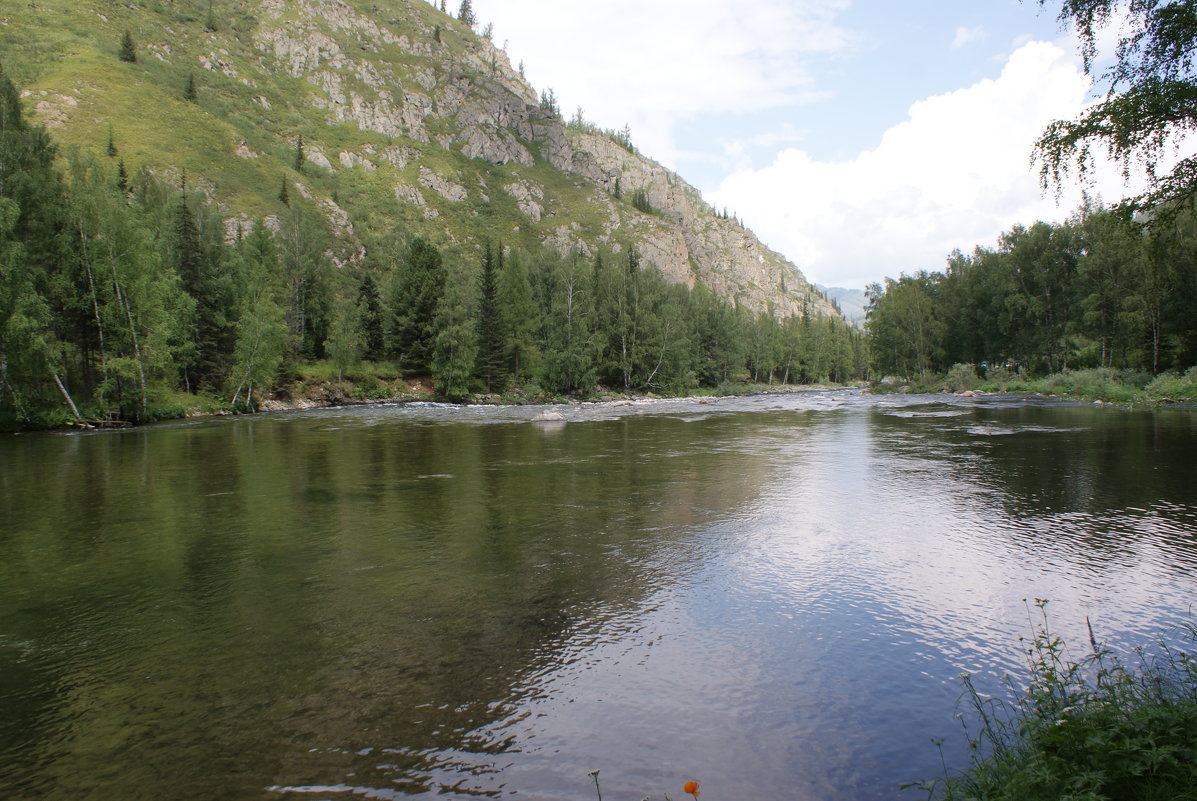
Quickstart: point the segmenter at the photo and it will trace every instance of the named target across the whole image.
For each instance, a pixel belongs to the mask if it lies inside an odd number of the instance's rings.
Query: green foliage
[[[345,371],[360,361],[365,350],[365,332],[362,325],[361,309],[352,299],[342,297],[335,299],[328,336],[324,343],[324,349],[337,369],[337,380],[342,382]]]
[[[1078,36],[1086,71],[1092,68],[1102,30],[1112,24],[1121,29],[1114,64],[1104,75],[1109,83],[1107,96],[1073,121],[1053,121],[1038,141],[1035,154],[1040,163],[1044,185],[1059,185],[1072,168],[1085,178],[1093,166],[1092,149],[1100,144],[1128,170],[1137,165],[1151,182],[1149,192],[1128,202],[1130,207],[1179,206],[1197,195],[1197,156],[1182,158],[1169,174],[1159,174],[1155,166],[1180,138],[1197,124],[1197,82],[1192,53],[1194,36],[1197,31],[1197,5],[1173,0],[1062,0],[1059,18],[1063,24],[1071,23]]]
[[[977,389],[980,384],[980,379],[977,373],[975,365],[961,363],[957,363],[950,368],[945,379],[945,385],[950,392],[958,392]]]
[[[414,238],[395,265],[387,306],[387,322],[385,329],[387,351],[403,369],[416,372],[430,371],[438,329],[437,322],[438,308],[445,288],[446,274],[439,250],[422,238]]]
[[[324,357],[324,342],[327,338],[332,303],[331,266],[327,255],[330,241],[326,223],[322,216],[299,203],[293,203],[288,213],[282,217],[277,238],[280,264],[287,286],[287,318],[289,333],[289,356],[301,359],[319,359]]]
[[[1007,700],[982,696],[968,676],[962,678],[976,729],[968,732],[971,760],[966,772],[915,785],[940,801],[1165,801],[1197,800],[1197,664],[1191,656],[1162,645],[1157,657],[1143,657],[1140,668],[1131,668],[1091,638],[1092,653],[1078,661],[1068,658],[1066,645],[1048,629],[1046,614],[1027,652],[1030,682],[1024,689],[1009,681]]]
[[[630,126],[626,125],[620,130],[609,129],[603,128],[585,119],[583,111],[579,106],[574,116],[566,124],[566,128],[580,133],[603,137],[613,142],[634,155],[639,152],[631,140]],[[614,195],[618,198],[622,195],[618,190]]]
[[[126,29],[120,42],[119,59],[124,62],[131,63],[137,63],[136,47],[130,31]]]
[[[461,281],[449,281],[438,306],[435,323],[436,333],[431,366],[435,377],[434,388],[438,395],[453,401],[463,400],[472,390],[472,379],[477,356],[477,321],[471,313],[471,302]]]
[[[238,273],[242,290],[239,298],[233,359],[231,405],[236,409],[242,404],[249,409],[256,408],[253,390],[270,386],[282,362],[288,332],[283,305],[279,299],[280,273],[276,249],[263,223],[259,220],[248,236],[237,244]]]
[[[515,252],[504,261],[504,266],[499,277],[498,299],[503,337],[503,348],[506,368],[510,371],[514,384],[520,384],[525,374],[535,368],[539,350],[537,336],[540,326],[540,312],[533,295],[533,289],[525,261]]]
[[[472,0],[462,0],[459,10],[458,17],[460,21],[471,28],[477,24],[477,19],[473,9]]]
[[[653,214],[657,211],[651,204],[646,190],[642,188],[633,191],[630,198],[631,205],[639,211],[646,214]]]
[[[498,292],[498,277],[503,268],[502,245],[495,254],[488,244],[485,250],[479,282],[479,299],[477,317],[477,356],[476,371],[485,386],[487,393],[502,388],[504,368],[504,342],[503,319],[499,305]]]
[[[328,357],[340,380],[358,372],[361,357],[393,360],[402,370],[433,374],[440,395],[460,400],[479,388],[478,376],[493,390],[523,386],[511,397],[593,393],[599,380],[623,391],[677,393],[753,375],[781,383],[849,373],[850,334],[829,319],[757,317],[717,299],[705,289],[668,284],[655,266],[642,264],[634,247],[617,259],[599,253],[592,261],[536,247],[493,250],[479,262],[467,243],[448,249],[456,269],[450,282],[440,248],[401,229],[370,240],[369,262],[334,271],[328,255],[332,242],[324,216],[305,196],[290,198],[285,177],[279,189],[282,209],[270,199],[264,208],[279,215],[276,234],[261,219],[226,244],[224,222],[198,191],[163,184],[144,168],[131,177],[123,166],[69,151],[70,181],[56,171],[57,152],[44,129],[25,122],[15,87],[6,78],[0,81],[0,419],[10,426],[35,426],[84,414],[145,421],[197,407],[197,391],[222,398],[212,408],[254,409],[263,395],[289,387],[281,371]],[[567,192],[577,188],[543,164],[529,176]],[[374,383],[351,390],[362,397],[403,392],[375,376]],[[306,179],[313,193],[340,190],[322,170]],[[164,96],[164,113],[190,106]],[[379,184],[393,203],[389,177]]]
[[[361,280],[358,289],[357,308],[359,312],[359,322],[363,336],[363,357],[371,362],[383,359],[384,349],[383,314],[380,293],[374,275],[370,272],[365,272]]]
[[[198,96],[194,77],[194,73],[189,73],[184,89],[182,97],[185,100],[189,102],[197,102]]]
[[[543,385],[552,392],[572,394],[590,391],[594,383],[594,345],[592,327],[594,299],[584,264],[579,257],[546,259],[542,275],[542,319],[544,327],[545,354],[542,378]]]
[[[1197,367],[1188,369],[1182,376],[1172,373],[1158,375],[1145,389],[1149,397],[1164,400],[1197,400]]]
[[[1033,376],[1097,368],[1155,373],[1193,365],[1197,355],[1197,218],[1190,211],[1144,227],[1121,211],[1085,206],[1066,223],[1016,226],[1000,237],[997,249],[977,248],[970,257],[958,252],[949,256],[947,273],[919,273],[869,287],[868,323],[875,369],[880,373],[927,381],[955,364],[998,365]]]

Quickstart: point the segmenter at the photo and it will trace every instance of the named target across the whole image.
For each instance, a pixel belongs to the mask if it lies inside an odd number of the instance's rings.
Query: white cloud
[[[805,61],[812,55],[836,52],[847,46],[850,35],[835,23],[835,17],[851,0],[755,0],[751,3],[722,0],[606,0],[601,3],[545,3],[541,0],[505,0],[479,12],[495,23],[495,40],[509,42],[508,51],[514,63],[524,60],[528,77],[540,90],[552,86],[567,116],[582,104],[587,118],[612,129],[630,123],[637,146],[668,164],[679,155],[673,138],[678,126],[700,114],[740,114],[792,105],[821,97]]]
[[[976,26],[971,28],[957,27],[952,45],[952,49],[959,49],[964,47],[969,44],[985,39],[987,34],[983,26]]]
[[[1065,218],[1080,203],[1080,189],[1069,188],[1057,206],[1052,196],[1044,197],[1030,161],[1033,144],[1050,120],[1073,117],[1084,108],[1090,85],[1072,55],[1054,43],[1032,42],[1012,53],[999,77],[913,104],[905,121],[887,130],[877,147],[845,162],[818,162],[794,147],[782,151],[768,168],[742,170],[726,178],[710,199],[739,213],[765,242],[789,257],[812,279],[828,285],[857,286],[905,271],[941,268],[950,250],[991,243],[1013,224]],[[1107,202],[1125,194],[1117,170],[1102,170],[1095,187]]]

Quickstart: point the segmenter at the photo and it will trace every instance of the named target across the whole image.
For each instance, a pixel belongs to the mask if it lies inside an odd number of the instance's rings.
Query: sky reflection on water
[[[954,713],[961,670],[991,690],[1004,672],[1021,670],[1018,638],[1031,632],[1026,599],[1051,598],[1053,626],[1078,647],[1086,642],[1085,617],[1116,648],[1141,644],[1190,617],[1197,584],[1197,494],[1188,464],[1197,435],[1192,412],[1133,412],[1019,400],[876,397],[836,392],[748,398],[564,407],[565,426],[531,424],[538,408],[372,407],[169,424],[111,435],[19,437],[0,443],[0,508],[14,523],[0,542],[0,770],[28,798],[229,798],[396,798],[431,793],[549,799],[590,797],[589,770],[598,768],[610,797],[679,796],[682,781],[698,779],[707,798],[895,798],[899,783],[935,775],[940,760],[930,738],[948,736],[947,758],[962,758]]]

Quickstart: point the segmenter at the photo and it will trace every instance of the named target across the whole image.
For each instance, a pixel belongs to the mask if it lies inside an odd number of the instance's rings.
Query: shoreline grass
[[[897,393],[943,393],[960,394],[970,392],[989,394],[1043,395],[1123,406],[1156,406],[1197,403],[1197,366],[1182,373],[1170,372],[1153,376],[1147,373],[1100,368],[1068,370],[1042,377],[1033,377],[999,368],[990,368],[984,377],[980,376],[973,365],[957,364],[945,375],[917,381],[902,382],[891,378],[874,384],[871,391],[878,394]]]
[[[1043,619],[1026,651],[1030,678],[1025,688],[1006,678],[1007,699],[987,697],[979,692],[968,675],[963,675],[963,704],[970,714],[964,725],[971,758],[967,769],[930,780],[902,786],[926,792],[928,801],[1194,801],[1197,797],[1197,658],[1162,642],[1154,654],[1137,648],[1138,666],[1128,666],[1124,660],[1098,644],[1090,630],[1091,653],[1078,661],[1068,658],[1065,643],[1049,631],[1046,601],[1036,600]],[[1197,644],[1197,626],[1186,626],[1186,641]]]

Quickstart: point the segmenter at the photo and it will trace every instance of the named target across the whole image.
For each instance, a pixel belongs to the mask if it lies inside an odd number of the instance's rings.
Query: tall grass
[[[1067,657],[1065,644],[1048,629],[1045,601],[1036,602],[1044,617],[1027,651],[1030,682],[1024,689],[1007,680],[1008,699],[989,698],[980,693],[967,675],[963,677],[970,763],[966,771],[911,785],[936,801],[1188,801],[1197,800],[1197,662],[1192,655],[1161,644],[1159,653],[1151,657],[1138,650],[1138,665],[1131,666],[1098,644],[1090,633],[1091,654],[1075,662]],[[1191,641],[1197,641],[1197,626],[1186,631]]]

